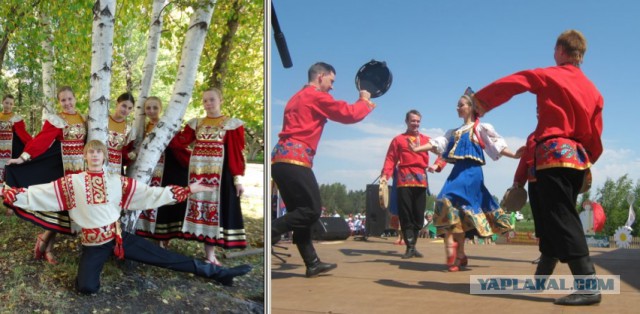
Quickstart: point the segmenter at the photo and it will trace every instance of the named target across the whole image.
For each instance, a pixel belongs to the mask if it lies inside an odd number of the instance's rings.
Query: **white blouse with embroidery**
[[[497,160],[501,157],[500,153],[506,148],[508,147],[504,138],[497,133],[492,125],[487,123],[478,123],[477,130],[485,145],[484,151],[488,154],[491,159]],[[436,148],[438,154],[442,154],[447,148],[447,146],[452,139],[455,139],[455,132],[463,132],[474,126],[472,122],[455,129],[451,129],[446,132],[444,136],[436,137],[430,139],[430,144]],[[474,139],[474,143],[478,141]],[[471,135],[475,137],[475,134]]]
[[[39,211],[68,211],[70,218],[83,228],[83,245],[97,245],[110,241],[112,237],[104,236],[91,239],[87,238],[87,233],[114,232],[115,223],[120,217],[121,210],[137,210],[147,208],[153,208],[175,203],[185,201],[189,194],[189,188],[176,186],[158,187],[151,187],[134,179],[113,174],[105,174],[101,172],[83,172],[76,174],[68,175],[50,183],[30,186],[29,188],[12,188],[4,187],[5,201],[24,210]]]

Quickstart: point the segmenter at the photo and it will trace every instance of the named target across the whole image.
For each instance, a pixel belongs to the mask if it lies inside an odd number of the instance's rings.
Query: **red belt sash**
[[[280,139],[278,143],[275,146],[272,153],[272,163],[282,162],[283,163],[289,163],[311,168],[313,164],[313,159],[315,155],[315,150],[314,150],[306,144],[292,139]]]
[[[590,168],[591,164],[587,153],[583,146],[578,142],[571,139],[558,137],[556,138],[549,138],[538,143],[535,150],[535,160],[536,170],[561,167],[564,168],[573,168],[579,170],[584,170]]]

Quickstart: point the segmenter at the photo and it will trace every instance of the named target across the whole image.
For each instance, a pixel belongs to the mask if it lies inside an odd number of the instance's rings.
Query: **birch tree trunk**
[[[162,16],[163,10],[166,4],[166,0],[154,0],[152,9],[151,20],[147,45],[147,52],[144,64],[142,81],[135,108],[134,116],[135,118],[133,127],[136,129],[135,147],[139,147],[144,137],[145,117],[144,112],[144,103],[149,95],[155,71],[159,51],[159,47],[162,29]]]
[[[45,34],[45,37],[41,44],[44,54],[42,58],[42,75],[43,97],[43,110],[42,115],[43,123],[46,116],[51,114],[55,114],[55,110],[54,106],[56,97],[57,99],[54,77],[54,70],[53,61],[55,57],[53,47],[51,43],[53,40],[53,35],[50,17],[49,17],[47,12],[40,12],[40,18],[42,27]]]
[[[162,153],[176,132],[180,129],[182,118],[186,111],[187,105],[191,98],[202,51],[207,32],[214,10],[213,5],[206,5],[196,10],[192,16],[186,35],[176,80],[170,101],[162,117],[154,129],[144,140],[141,144],[141,151],[136,161],[132,167],[132,178],[145,183],[149,183],[154,168]],[[128,211],[123,219],[123,229],[132,233],[135,228],[135,223],[139,214],[139,211]]]
[[[92,30],[92,49],[91,70],[89,103],[88,126],[88,132],[87,141],[94,140],[99,140],[106,144],[107,139],[108,117],[110,98],[111,68],[112,67],[113,43],[116,3],[116,0],[96,0],[93,9],[94,20]]]

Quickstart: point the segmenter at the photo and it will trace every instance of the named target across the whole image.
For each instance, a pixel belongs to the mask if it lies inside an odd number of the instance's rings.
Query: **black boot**
[[[321,262],[316,252],[312,242],[310,229],[306,228],[307,229],[298,229],[294,230],[293,239],[306,266],[306,278],[312,278],[336,268],[338,264],[326,263]]]
[[[419,235],[419,228],[418,230],[414,230],[414,235],[413,239],[414,255],[415,257],[422,258],[423,256],[417,249],[417,242]]]
[[[337,268],[337,264],[331,263],[325,263],[316,258],[316,261],[307,266],[306,271],[306,277],[309,278],[315,277],[319,275],[320,274],[325,273],[333,269]]]
[[[196,261],[196,275],[204,277],[213,279],[224,286],[233,286],[233,278],[244,275],[252,270],[252,266],[246,264],[229,268],[224,267],[220,266],[210,263],[205,263],[200,261]]]
[[[404,240],[405,240],[406,248],[405,254],[400,258],[404,259],[408,259],[414,257],[423,257],[421,256],[423,255],[416,251],[415,247],[416,241],[416,236],[414,230],[410,229],[406,230],[402,229]]]
[[[553,304],[560,305],[588,305],[599,304],[601,301],[601,295],[599,291],[579,291],[572,294],[555,300]],[[580,275],[581,276],[592,276],[595,280],[595,268],[589,256],[585,256],[574,260],[568,261],[569,268],[574,276]]]
[[[552,275],[555,268],[558,262],[557,258],[547,256],[543,254],[542,253],[538,261],[537,266],[535,273],[536,276],[547,276]]]

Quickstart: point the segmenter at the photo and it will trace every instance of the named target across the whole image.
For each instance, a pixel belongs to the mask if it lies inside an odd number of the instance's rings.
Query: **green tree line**
[[[608,178],[602,186],[596,189],[595,193],[592,194],[590,190],[580,195],[575,209],[579,212],[583,211],[582,204],[587,200],[599,203],[603,207],[606,217],[605,227],[599,234],[611,236],[614,234],[617,228],[624,225],[628,219],[629,207],[627,200],[627,195],[635,195],[635,200],[633,206],[634,211],[637,218],[635,223],[631,226],[633,230],[631,234],[635,237],[640,236],[640,211],[637,209],[640,204],[640,180],[634,184],[627,174],[617,179]],[[332,215],[336,212],[344,217],[349,215],[358,213],[366,215],[367,203],[365,190],[347,190],[346,186],[340,183],[320,184],[320,190],[323,206],[326,210],[328,214]],[[526,220],[532,220],[531,208],[529,202],[520,210]],[[433,210],[435,202],[435,195],[430,195],[427,199],[427,204],[425,210]],[[369,197],[374,197],[374,202],[378,203],[377,194]],[[499,201],[498,197],[494,196],[494,198]]]

